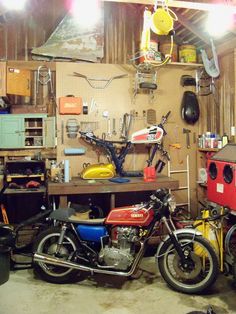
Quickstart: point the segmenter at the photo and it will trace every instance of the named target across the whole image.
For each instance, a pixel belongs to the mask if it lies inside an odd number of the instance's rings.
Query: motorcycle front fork
[[[166,217],[162,217],[162,219],[161,219],[165,225],[168,231],[169,235],[170,238],[177,253],[180,259],[182,265],[187,267],[187,259],[189,254],[185,255],[185,253],[182,248],[181,245],[178,240],[174,232],[176,229],[176,228],[171,218],[167,220],[167,218]]]
[[[67,228],[67,225],[65,224],[63,224],[61,228],[61,232],[58,240],[56,249],[55,254],[56,257],[60,257],[60,253],[63,242]]]

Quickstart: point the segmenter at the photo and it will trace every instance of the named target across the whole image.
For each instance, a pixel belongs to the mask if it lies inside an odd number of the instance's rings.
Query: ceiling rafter
[[[196,10],[205,11],[215,10],[217,8],[221,8],[226,6],[222,4],[210,3],[205,3],[192,1],[186,2],[188,1],[183,1],[169,0],[168,2],[168,6],[171,7],[179,8]],[[156,1],[154,0],[106,0],[102,0],[105,2],[115,2],[143,4],[146,5],[155,5]],[[236,14],[236,5],[227,5],[227,7],[231,9],[232,13]],[[159,1],[157,3],[161,5],[162,3],[163,2]]]
[[[200,29],[196,27],[191,23],[183,16],[182,15],[178,15],[178,22],[181,24],[191,32],[197,36],[199,38],[205,43],[209,45],[210,43],[209,37],[205,36],[203,33],[198,30]]]

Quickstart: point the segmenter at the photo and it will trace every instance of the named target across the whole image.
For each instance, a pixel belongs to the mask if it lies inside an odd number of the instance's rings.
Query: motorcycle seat
[[[103,225],[105,220],[104,218],[94,219],[81,219],[81,217],[76,216],[76,212],[74,208],[58,208],[50,214],[50,218],[53,219],[60,221],[84,224],[89,225]]]
[[[76,215],[73,215],[69,217],[69,221],[72,222],[78,223],[78,224],[95,225],[103,225],[105,220],[104,218],[90,219],[83,220],[79,219],[78,218]]]

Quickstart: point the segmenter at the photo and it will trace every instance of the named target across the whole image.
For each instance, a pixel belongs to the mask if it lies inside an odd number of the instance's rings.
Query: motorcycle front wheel
[[[47,264],[42,262],[34,262],[34,270],[37,275],[44,280],[53,283],[67,283],[73,281],[76,277],[79,271],[70,268]],[[33,250],[34,252],[47,254],[53,256],[55,256],[58,241],[60,236],[61,230],[59,227],[51,227],[39,234],[35,241]],[[62,246],[60,247],[59,254],[57,254],[57,257],[66,260],[73,258],[75,252],[78,248],[78,244],[75,237],[71,233],[67,232],[65,235]]]
[[[190,234],[177,235],[179,244],[180,243],[185,256],[188,256],[188,264],[184,265],[182,264],[178,254],[175,249],[171,240],[169,239],[164,243],[159,253],[158,264],[161,275],[170,287],[179,292],[190,294],[197,294],[206,291],[209,287],[213,285],[217,278],[218,274],[218,258],[213,247],[208,240],[205,239],[201,236],[197,236]]]

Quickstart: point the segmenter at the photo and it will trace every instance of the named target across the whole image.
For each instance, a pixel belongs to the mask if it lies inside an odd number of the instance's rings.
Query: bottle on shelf
[[[222,137],[222,147],[223,147],[228,144],[228,137],[226,133],[224,133],[224,135]]]

